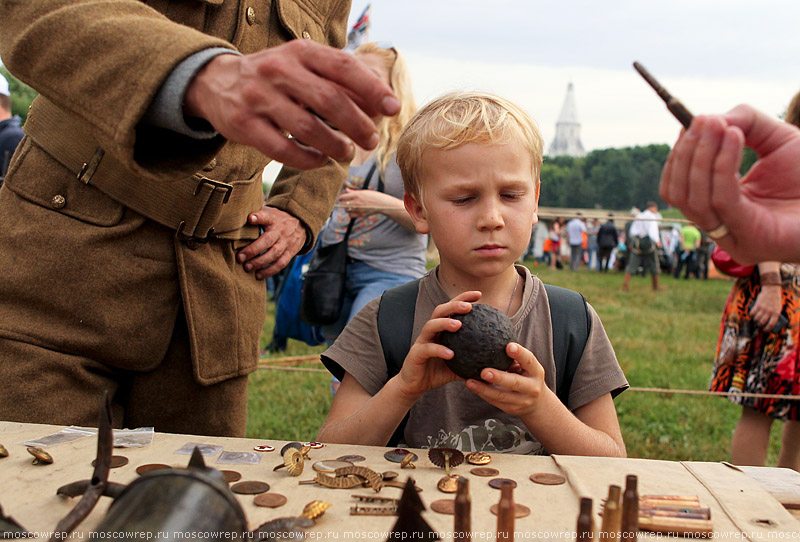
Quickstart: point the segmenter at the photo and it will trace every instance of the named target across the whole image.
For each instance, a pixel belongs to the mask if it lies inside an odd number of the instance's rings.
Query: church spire
[[[558,119],[556,125],[556,134],[549,148],[548,156],[559,156],[564,155],[578,157],[584,156],[586,154],[580,139],[580,123],[578,122],[574,95],[574,87],[571,81],[567,88],[567,93]]]

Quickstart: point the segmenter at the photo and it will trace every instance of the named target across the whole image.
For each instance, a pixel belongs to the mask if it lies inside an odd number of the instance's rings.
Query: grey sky
[[[547,146],[554,133],[554,125],[570,80],[575,84],[576,101],[584,146],[588,149],[673,142],[680,126],[671,118],[656,95],[630,67],[633,60],[639,60],[694,113],[722,112],[744,101],[774,115],[782,114],[792,95],[800,89],[800,40],[796,26],[800,18],[800,3],[796,0],[638,0],[572,0],[550,1],[504,0],[373,0],[370,40],[393,42],[409,61],[417,101],[421,104],[444,92],[455,89],[481,89],[502,94],[522,104],[538,121]],[[353,0],[350,25],[370,1]]]

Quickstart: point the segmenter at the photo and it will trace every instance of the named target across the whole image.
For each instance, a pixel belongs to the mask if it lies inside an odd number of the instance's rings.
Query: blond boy
[[[553,391],[556,381],[550,311],[543,283],[515,262],[527,247],[532,227],[537,221],[542,141],[534,122],[517,105],[498,97],[481,93],[452,93],[437,99],[420,110],[404,129],[398,147],[398,158],[405,184],[405,205],[419,233],[429,233],[440,250],[441,263],[420,280],[415,309],[412,344],[399,373],[389,379],[376,324],[379,299],[373,300],[355,317],[322,359],[333,372],[344,371],[342,384],[317,438],[321,441],[384,446],[408,413],[403,442],[410,447],[454,447],[466,451],[626,456],[612,397],[628,386],[597,314],[587,305],[592,324],[565,406]],[[508,372],[484,368],[481,381],[460,379],[442,362],[454,354],[436,341],[441,330],[456,331],[461,323],[448,316],[468,312],[475,302],[485,303],[509,314],[520,341],[508,344],[506,352],[515,361]]]

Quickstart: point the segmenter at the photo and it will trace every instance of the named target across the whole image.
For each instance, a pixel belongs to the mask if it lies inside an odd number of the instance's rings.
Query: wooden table
[[[539,457],[494,454],[490,466],[500,471],[499,477],[514,479],[518,485],[514,492],[515,501],[531,509],[531,515],[516,520],[517,538],[546,539],[570,538],[574,534],[580,497],[593,498],[595,525],[600,526],[600,503],[606,497],[610,483],[624,486],[626,474],[637,474],[640,494],[698,495],[702,505],[710,507],[716,536],[744,540],[798,540],[800,524],[754,477],[721,463],[663,461],[562,456]],[[452,538],[453,516],[432,512],[430,502],[454,497],[437,490],[436,483],[445,473],[429,461],[425,450],[414,450],[420,456],[415,469],[401,469],[383,457],[388,448],[326,444],[322,449],[312,450],[302,475],[292,478],[284,469],[273,471],[273,467],[283,461],[278,452],[286,442],[156,433],[152,443],[145,447],[117,449],[113,453],[129,458],[128,465],[111,470],[110,481],[126,484],[136,479],[137,466],[156,462],[184,468],[190,457],[173,453],[188,442],[222,445],[226,451],[253,451],[255,445],[270,444],[277,450],[262,454],[259,465],[218,465],[215,457],[206,458],[207,466],[238,471],[244,480],[264,481],[271,485],[270,491],[285,495],[289,502],[277,509],[256,507],[253,496],[237,495],[252,529],[273,518],[299,515],[306,503],[316,499],[334,504],[308,531],[309,539],[384,540],[397,519],[391,516],[352,516],[349,509],[356,503],[350,495],[375,493],[369,488],[353,490],[331,489],[315,485],[299,485],[298,481],[314,479],[313,462],[355,453],[367,459],[359,464],[380,472],[393,470],[401,473],[401,481],[411,476],[423,490],[420,495],[427,508],[422,517],[445,538]],[[95,436],[47,448],[56,461],[51,465],[34,465],[22,442],[58,432],[61,426],[0,422],[0,441],[11,454],[0,460],[0,503],[5,513],[31,532],[49,533],[78,501],[57,496],[56,489],[68,483],[91,477],[96,449]],[[488,486],[489,479],[470,474],[472,466],[465,463],[452,470],[470,480],[473,530],[476,537],[494,541],[497,524],[488,508],[499,501],[499,491]],[[104,516],[112,499],[103,496],[91,515],[79,526],[78,534],[93,530]],[[568,482],[560,485],[540,485],[528,479],[534,473],[562,474]],[[781,489],[784,498],[798,499],[800,492],[790,483]],[[796,472],[785,469],[768,469],[770,476],[780,480]],[[379,496],[399,497],[402,490],[386,486]]]

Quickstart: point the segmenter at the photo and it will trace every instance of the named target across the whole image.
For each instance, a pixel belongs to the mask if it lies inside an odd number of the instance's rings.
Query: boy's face
[[[419,233],[430,233],[440,253],[442,266],[450,273],[481,278],[496,276],[506,270],[521,256],[528,244],[532,227],[538,220],[537,216],[539,189],[533,178],[530,155],[521,143],[514,141],[504,145],[484,145],[472,143],[451,150],[431,149],[425,151],[420,175],[423,206],[413,197],[406,195],[406,206]]]

